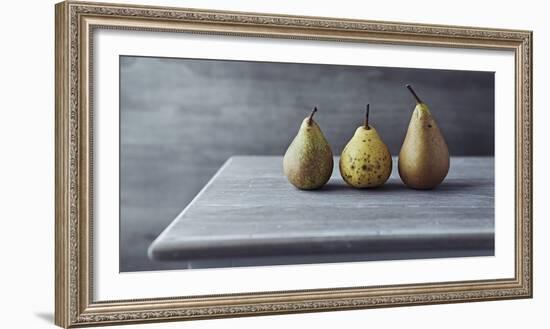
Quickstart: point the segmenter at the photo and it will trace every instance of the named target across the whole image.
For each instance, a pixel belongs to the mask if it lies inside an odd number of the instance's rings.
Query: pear
[[[354,135],[345,147],[341,155],[339,165],[341,175],[345,182],[356,188],[367,188],[376,187],[384,184],[390,176],[392,168],[392,160],[391,155],[386,145],[382,140],[374,127],[370,126],[368,121],[369,115],[369,104],[367,107],[364,125],[357,128]]]
[[[316,106],[309,116],[304,119],[297,134],[285,153],[283,161],[283,170],[290,183],[299,189],[310,190],[320,188],[327,183],[331,176],[333,171],[333,157],[331,149],[320,128],[317,123],[313,120],[313,115],[318,111]]]
[[[407,87],[414,97],[417,103],[411,118],[406,135],[399,154],[398,165],[399,174],[402,180],[408,187],[416,189],[432,189],[441,183],[447,175],[450,165],[450,161],[448,148],[444,138],[433,117],[428,107],[418,96],[409,84]]]

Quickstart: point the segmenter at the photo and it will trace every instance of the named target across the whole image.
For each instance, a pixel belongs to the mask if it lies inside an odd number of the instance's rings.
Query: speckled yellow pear
[[[392,160],[391,155],[386,145],[382,140],[374,127],[370,125],[368,121],[369,113],[369,105],[367,105],[365,124],[357,128],[353,136],[344,149],[340,158],[339,167],[341,175],[345,182],[351,186],[357,188],[370,188],[380,186],[384,184],[390,176],[392,168]]]
[[[398,165],[399,174],[402,180],[408,187],[416,189],[432,189],[441,183],[449,172],[450,160],[448,148],[444,138],[428,107],[417,95],[409,84],[407,87],[414,97],[417,103],[411,118],[405,138],[399,154]]]
[[[297,134],[285,153],[283,161],[283,170],[290,183],[299,189],[310,190],[320,188],[325,185],[332,175],[333,167],[333,157],[331,149],[318,124],[312,119],[318,108],[315,107],[309,116],[304,119]]]

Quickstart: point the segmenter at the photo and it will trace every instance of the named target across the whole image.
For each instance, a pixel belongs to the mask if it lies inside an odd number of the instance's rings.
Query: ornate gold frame
[[[532,31],[525,31],[385,22],[216,11],[91,3],[67,1],[56,5],[56,190],[56,220],[55,235],[56,274],[55,323],[63,327],[226,317],[428,304],[520,298],[532,297]],[[515,277],[509,279],[347,288],[204,296],[194,296],[165,299],[133,300],[93,302],[91,292],[91,255],[92,199],[91,96],[92,89],[90,66],[91,33],[99,28],[201,33],[280,38],[307,39],[451,47],[511,50],[515,53],[516,88],[515,92],[516,124],[516,206]]]

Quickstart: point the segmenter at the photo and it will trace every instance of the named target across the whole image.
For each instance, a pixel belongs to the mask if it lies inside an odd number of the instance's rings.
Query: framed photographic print
[[[56,5],[56,322],[61,327],[196,319],[524,298],[532,297],[532,33],[528,31],[370,21],[65,1]]]

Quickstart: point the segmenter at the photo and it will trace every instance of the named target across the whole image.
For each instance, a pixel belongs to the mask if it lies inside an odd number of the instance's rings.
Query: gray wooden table
[[[352,189],[343,182],[338,171],[337,158],[332,178],[323,189],[315,191],[300,191],[289,184],[282,173],[282,157],[235,156],[229,159],[189,205],[181,213],[157,238],[149,248],[149,257],[156,260],[179,261],[183,268],[197,268],[330,262],[494,255],[494,157],[453,157],[449,174],[443,184],[434,190],[420,191],[406,188],[398,178],[396,158],[392,175],[385,185],[377,189],[361,190]]]

